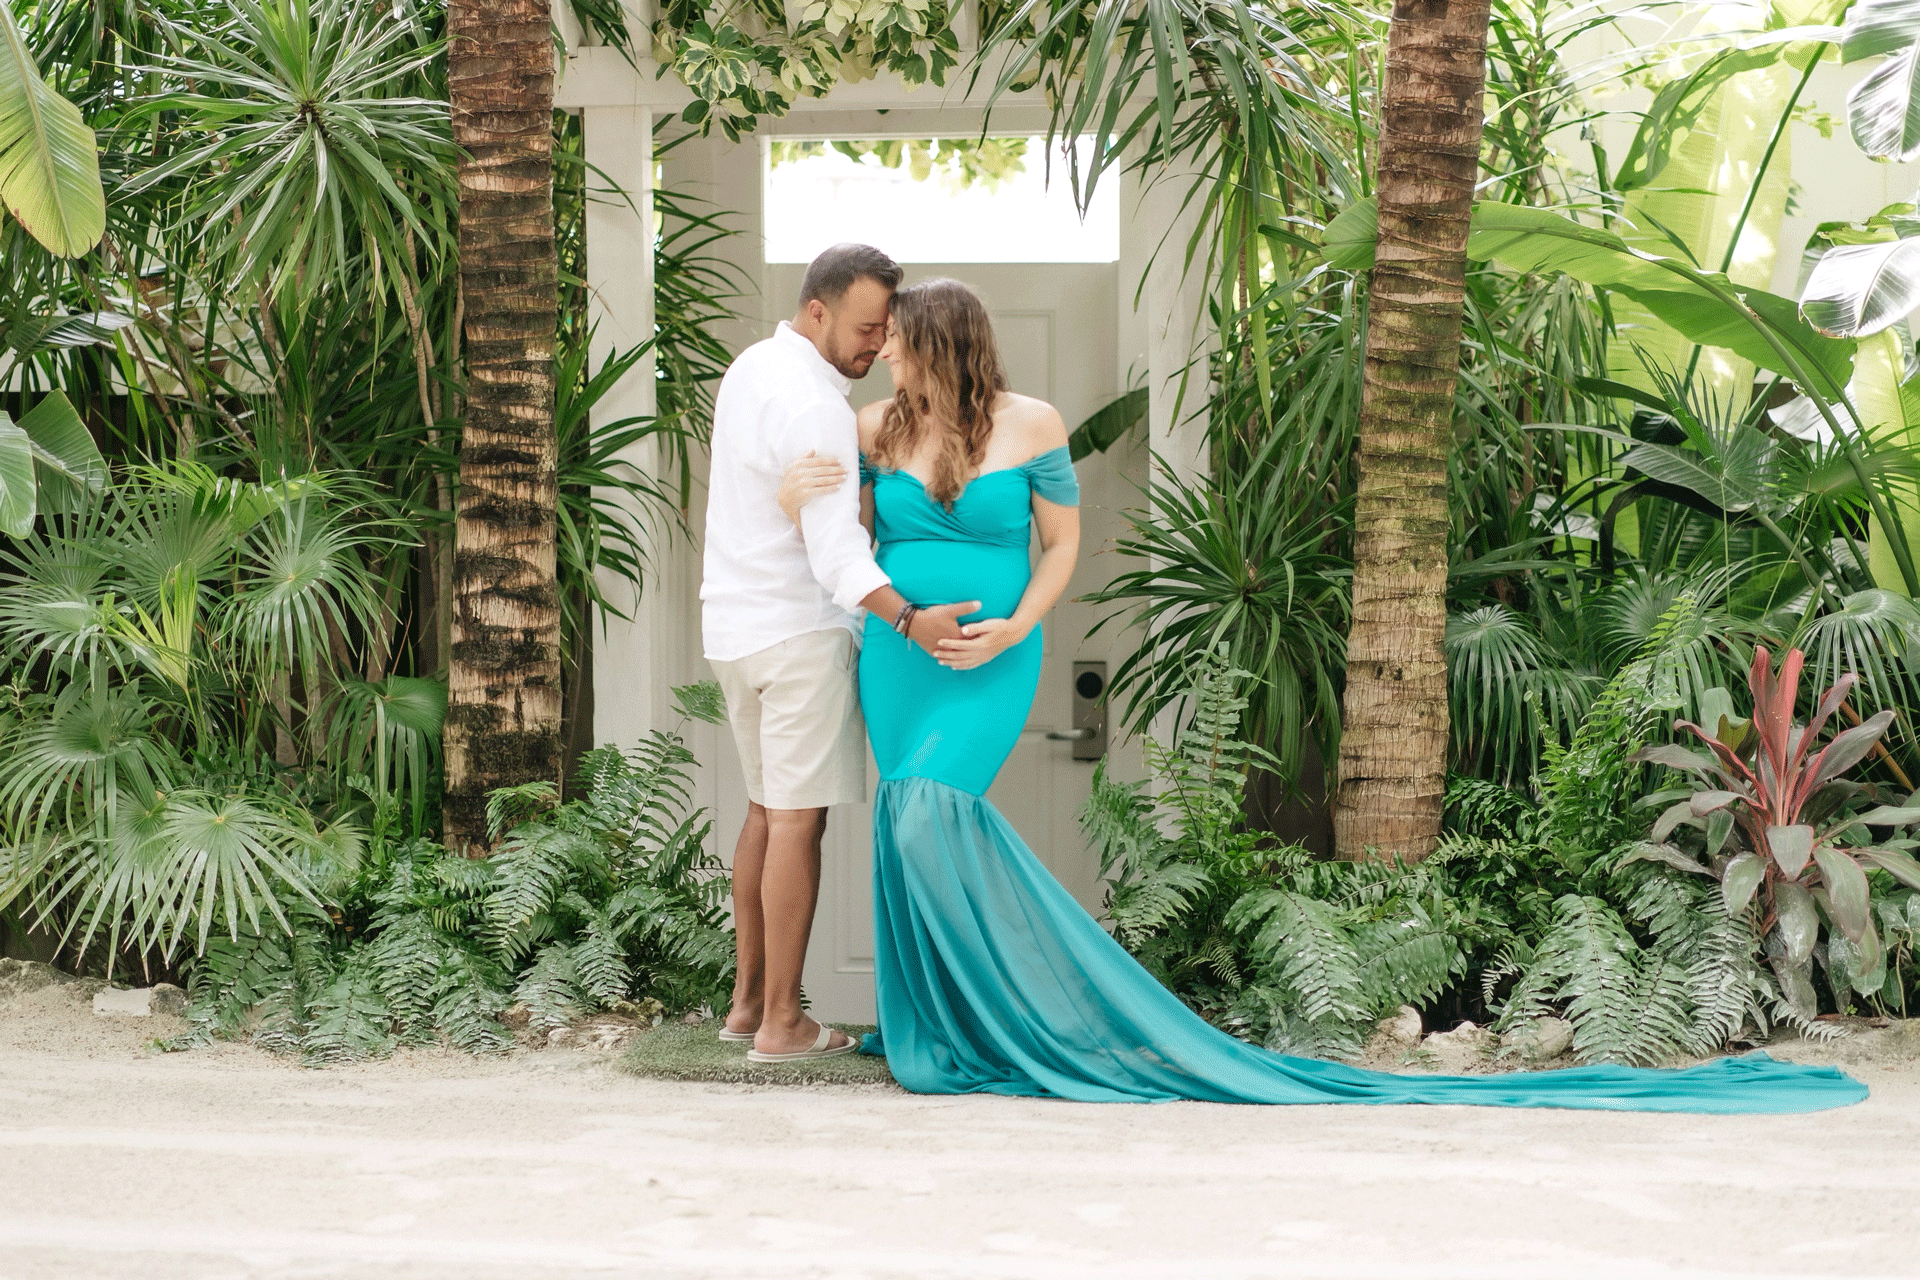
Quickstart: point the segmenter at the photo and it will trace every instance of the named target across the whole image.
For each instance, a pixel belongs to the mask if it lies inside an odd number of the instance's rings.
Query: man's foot
[[[720,1040],[737,1042],[754,1040],[761,1020],[758,1010],[743,1008],[738,1008],[731,1011],[726,1016],[719,1034]]]
[[[753,1047],[755,1053],[779,1055],[817,1051],[827,1054],[846,1051],[857,1045],[857,1040],[836,1028],[826,1028],[811,1019],[803,1019],[790,1027],[782,1028],[763,1026],[755,1036]],[[819,1043],[822,1030],[830,1032],[824,1046]]]

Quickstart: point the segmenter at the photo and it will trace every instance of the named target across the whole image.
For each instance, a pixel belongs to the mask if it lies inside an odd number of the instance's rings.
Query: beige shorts
[[[857,648],[850,630],[836,627],[796,636],[739,659],[709,662],[722,688],[750,799],[770,809],[808,809],[866,801],[866,740],[857,691]]]

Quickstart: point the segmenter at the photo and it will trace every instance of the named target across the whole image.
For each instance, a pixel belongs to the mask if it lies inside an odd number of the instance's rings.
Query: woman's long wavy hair
[[[893,295],[891,316],[896,338],[921,375],[918,392],[898,391],[886,411],[873,450],[874,461],[882,467],[896,468],[916,455],[927,430],[939,430],[941,437],[928,494],[949,507],[981,463],[992,426],[991,409],[997,395],[1009,389],[989,317],[981,297],[968,286],[956,280],[937,278],[904,286]]]

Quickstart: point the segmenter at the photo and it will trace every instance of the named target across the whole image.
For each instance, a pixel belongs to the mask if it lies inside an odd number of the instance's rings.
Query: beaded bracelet
[[[903,607],[900,615],[896,620],[894,628],[896,632],[904,637],[909,635],[912,622],[920,610],[919,606],[909,603]]]

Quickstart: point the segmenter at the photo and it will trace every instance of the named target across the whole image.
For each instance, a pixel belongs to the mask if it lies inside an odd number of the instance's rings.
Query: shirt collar
[[[778,323],[775,340],[789,345],[798,354],[802,354],[816,373],[836,388],[842,396],[850,395],[853,385],[852,380],[843,374],[822,356],[811,340],[800,334],[794,329],[789,321],[783,320]]]

